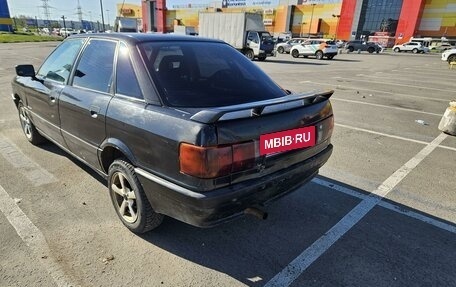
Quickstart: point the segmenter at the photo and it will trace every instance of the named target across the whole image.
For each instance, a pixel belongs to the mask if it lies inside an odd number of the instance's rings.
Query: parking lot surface
[[[200,229],[167,218],[161,227],[143,236],[134,235],[121,225],[112,207],[104,180],[51,143],[38,147],[29,144],[22,133],[16,110],[10,96],[10,82],[17,64],[32,63],[36,69],[57,43],[0,44],[0,162],[0,286],[302,286],[456,286],[456,176],[456,137],[440,133],[437,126],[450,100],[456,99],[456,70],[452,70],[436,55],[420,55],[388,53],[374,54],[339,54],[332,61],[300,58],[296,59],[287,54],[256,63],[280,85],[295,92],[333,89],[335,93],[331,99],[336,120],[333,137],[334,151],[332,157],[312,182],[265,208],[270,217],[264,221],[247,217],[210,229]]]

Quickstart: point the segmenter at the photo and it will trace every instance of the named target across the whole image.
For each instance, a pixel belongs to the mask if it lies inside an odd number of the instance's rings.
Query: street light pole
[[[311,17],[310,23],[309,25],[308,38],[310,38],[310,34],[312,25],[314,10],[314,8],[316,4],[314,3],[315,4],[311,4],[312,8]]]
[[[103,5],[102,0],[100,0],[100,4],[101,12],[102,21],[103,33],[105,30],[105,25],[104,18]]]
[[[335,36],[334,38],[336,41],[338,33],[338,28],[340,19],[340,15],[332,14],[332,16],[337,18],[337,22],[336,27]]]

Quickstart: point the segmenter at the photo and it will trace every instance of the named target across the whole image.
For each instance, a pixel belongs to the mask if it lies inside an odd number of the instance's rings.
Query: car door
[[[73,63],[84,42],[82,38],[65,41],[53,51],[51,55],[47,58],[38,71],[36,77],[38,81],[34,80],[30,80],[33,85],[30,85],[29,96],[26,103],[30,111],[30,115],[35,125],[40,131],[59,144],[64,144],[60,129],[60,122],[58,106],[59,106],[59,99],[61,92],[67,83],[69,78]]]
[[[105,117],[108,105],[113,96],[112,86],[114,71],[114,62],[117,46],[117,41],[95,38],[91,38],[85,46],[77,63],[74,71],[71,85],[66,86],[61,94],[60,107],[60,118],[63,137],[69,150],[75,155],[93,167],[100,168],[100,164],[98,160],[98,148],[106,137],[105,122]]]
[[[260,39],[258,33],[258,32],[253,31],[249,31],[248,33],[247,42],[247,46],[254,51],[255,56],[259,55],[260,45]]]

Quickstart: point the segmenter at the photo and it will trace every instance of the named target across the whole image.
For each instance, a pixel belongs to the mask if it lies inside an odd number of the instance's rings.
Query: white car
[[[447,50],[442,53],[441,58],[442,61],[448,61],[448,63],[455,62],[456,62],[456,49],[449,49],[451,50]]]
[[[394,46],[393,49],[394,52],[409,52],[411,51],[413,53],[427,53],[429,52],[429,48],[428,47],[424,47],[421,43],[417,42],[406,42],[406,43]]]
[[[336,44],[333,40],[323,39],[310,39],[300,44],[293,46],[290,51],[291,55],[295,58],[297,58],[300,56],[308,57],[309,56],[314,56],[318,59],[322,59],[325,57],[330,60],[334,58],[334,56],[338,54],[338,49]]]
[[[307,39],[295,38],[285,42],[277,44],[276,47],[277,52],[281,54],[286,53],[290,53],[290,51],[292,47],[301,43],[305,41]]]
[[[78,34],[77,33],[74,29],[70,28],[61,28],[59,33],[60,35],[61,36],[65,38],[74,34]]]

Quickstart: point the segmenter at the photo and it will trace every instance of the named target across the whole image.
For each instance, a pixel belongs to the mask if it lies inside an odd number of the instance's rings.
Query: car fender
[[[120,140],[115,138],[106,138],[100,146],[98,153],[99,160],[101,164],[101,165],[105,170],[106,173],[108,169],[104,165],[102,156],[103,152],[106,148],[111,147],[116,149],[124,155],[129,162],[135,166],[137,166],[137,160],[134,155],[126,144]]]

